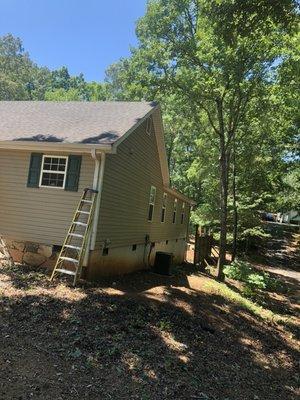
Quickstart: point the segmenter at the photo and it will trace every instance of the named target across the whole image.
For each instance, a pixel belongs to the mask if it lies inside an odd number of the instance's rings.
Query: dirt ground
[[[294,278],[289,277],[280,293],[265,293],[256,305],[275,316],[262,319],[242,300],[239,286],[232,282],[227,286],[218,283],[210,277],[194,270],[190,265],[176,269],[171,277],[162,277],[146,271],[118,279],[103,281],[99,286],[92,286],[86,283],[75,289],[59,281],[50,284],[43,272],[34,271],[26,267],[0,268],[0,400],[42,399],[47,400],[89,399],[139,399],[143,400],[180,399],[225,400],[286,400],[298,398],[300,378],[299,373],[299,307],[297,293],[299,286]],[[278,323],[281,316],[287,323]]]

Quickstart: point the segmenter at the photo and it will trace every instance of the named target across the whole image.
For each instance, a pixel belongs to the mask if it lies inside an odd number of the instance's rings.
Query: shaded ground
[[[297,293],[299,286],[296,279],[278,274],[283,284],[276,293],[264,292],[258,293],[255,299],[247,299],[242,295],[243,287],[232,280],[226,285],[218,283],[208,276],[194,271],[191,265],[175,269],[173,277],[163,277],[146,272],[112,280],[106,280],[98,287],[85,284],[75,290],[60,282],[51,285],[44,274],[25,267],[0,268],[0,400],[42,399],[47,400],[90,399],[135,399],[148,400],[177,399],[228,400],[289,400],[298,398],[300,378],[299,373],[299,298]],[[279,264],[277,258],[285,248],[285,241],[281,242],[280,250],[269,243],[268,248],[259,258],[258,268],[296,269],[297,253],[294,262],[290,263],[290,258],[297,246],[290,237],[286,245],[292,248]]]
[[[256,261],[260,261],[260,266],[272,273],[280,275],[280,276],[290,278],[300,282],[300,233],[295,233],[294,231],[290,231],[287,227],[273,224],[272,223],[266,224],[267,230],[272,236],[267,241],[260,249],[260,255],[252,258]]]

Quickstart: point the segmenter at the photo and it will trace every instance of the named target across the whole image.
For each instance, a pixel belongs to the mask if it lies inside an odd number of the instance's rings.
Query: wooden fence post
[[[199,224],[195,225],[195,235],[194,252],[194,266],[196,266],[198,262],[199,248]]]

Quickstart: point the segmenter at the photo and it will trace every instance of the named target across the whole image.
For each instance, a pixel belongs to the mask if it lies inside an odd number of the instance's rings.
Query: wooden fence
[[[211,228],[205,227],[201,227],[198,225],[196,225],[195,234],[194,262],[194,265],[199,267],[201,270],[205,270],[206,267],[216,266],[218,261],[219,253],[217,246],[215,244]]]

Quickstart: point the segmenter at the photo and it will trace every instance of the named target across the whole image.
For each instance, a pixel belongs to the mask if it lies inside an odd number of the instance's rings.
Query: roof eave
[[[193,200],[182,194],[176,190],[172,189],[172,188],[165,186],[164,188],[165,192],[166,192],[183,201],[191,205],[196,205],[196,202]]]
[[[112,153],[114,152],[113,148],[111,144],[102,144],[104,145],[96,144],[68,143],[54,142],[44,142],[22,141],[0,141],[0,149],[14,150],[37,151],[49,151],[62,152],[85,153],[90,153],[92,149],[94,149],[99,152]]]

